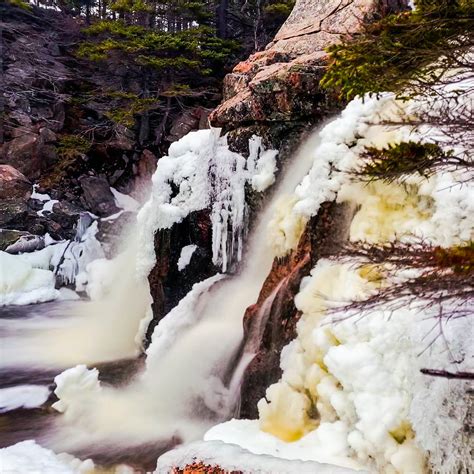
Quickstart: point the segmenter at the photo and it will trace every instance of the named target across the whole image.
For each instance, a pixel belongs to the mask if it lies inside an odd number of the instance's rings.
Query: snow
[[[185,269],[187,267],[191,260],[192,256],[197,248],[197,245],[192,244],[182,248],[177,264],[178,270],[181,271]]]
[[[165,474],[173,471],[173,468],[184,469],[187,465],[191,465],[197,460],[208,466],[217,466],[227,472],[237,471],[246,474],[293,474],[297,472],[303,474],[349,474],[355,472],[363,473],[363,471],[315,462],[296,460],[288,460],[263,454],[256,455],[249,451],[242,449],[239,445],[213,441],[204,442],[200,441],[188,444],[177,448],[162,455],[158,460],[155,474]],[[247,434],[243,430],[242,434]]]
[[[0,251],[0,305],[23,305],[61,299],[78,299],[77,295],[63,290],[59,291],[55,288],[57,284],[67,284],[74,283],[77,275],[84,274],[88,264],[104,255],[101,245],[95,237],[98,231],[97,222],[93,222],[83,233],[78,240],[55,242],[51,243],[49,239],[45,239],[49,245],[41,249],[32,252],[12,255],[6,252]],[[80,282],[77,289],[82,290]]]
[[[33,474],[85,474],[92,473],[94,469],[94,463],[90,460],[82,461],[66,454],[57,455],[52,451],[42,447],[33,440],[27,440],[0,450],[0,464],[4,473]]]
[[[49,201],[52,199],[51,198],[48,194],[42,193],[37,192],[39,185],[35,184],[33,187],[32,193],[30,197],[31,199],[35,199],[41,201]]]
[[[417,369],[421,367],[453,371],[474,372],[474,347],[472,343],[474,328],[472,317],[447,320],[441,323],[441,328],[438,322],[432,318],[421,321],[412,336],[414,344],[426,347],[427,341],[435,339],[433,344],[419,356],[413,372],[414,388],[414,395],[409,414],[410,419],[417,436],[417,441],[424,450],[430,453],[430,461],[434,472],[448,473],[453,472],[474,472],[474,460],[472,456],[472,441],[466,428],[470,423],[469,418],[472,414],[472,382],[464,380],[451,380],[440,377],[432,377],[421,374]],[[433,332],[434,325],[436,331],[442,329],[444,336]],[[449,305],[445,305],[445,311],[449,311]],[[456,304],[455,300],[450,304]]]
[[[346,445],[345,436],[346,428],[340,423],[332,427],[324,425],[326,443],[321,444],[318,434],[315,430],[309,435],[297,441],[288,443],[260,430],[258,420],[237,420],[233,419],[210,429],[204,436],[204,441],[221,441],[229,445],[237,445],[253,454],[267,457],[267,459],[277,463],[282,460],[291,461],[296,461],[295,468],[302,461],[317,463],[331,464],[333,469],[343,468],[341,472],[359,471],[360,465],[345,456]],[[255,455],[252,459],[258,459]],[[289,466],[293,463],[285,463]]]
[[[41,210],[37,211],[37,216],[44,216],[46,212],[53,212],[53,206],[60,201],[53,199],[47,194],[37,192],[38,185],[33,185],[33,190],[30,198],[38,200],[43,202],[43,206]]]
[[[275,174],[277,170],[277,165],[276,158],[278,154],[278,150],[265,150],[262,142],[262,138],[254,135],[249,140],[249,157],[247,161],[247,168],[251,177],[251,184],[253,189],[258,192],[262,192],[265,190],[275,182]]]
[[[129,212],[136,212],[140,209],[140,203],[130,196],[122,193],[110,186],[110,190],[114,197],[116,206],[124,211]]]
[[[252,137],[249,143],[250,155],[247,160],[242,156],[229,150],[226,136],[220,136],[220,128],[191,132],[170,146],[167,156],[160,158],[152,181],[153,185],[150,199],[146,202],[138,214],[139,237],[137,271],[140,276],[147,276],[156,261],[153,234],[160,229],[167,229],[180,222],[192,212],[207,208],[211,209],[213,253],[213,262],[221,267],[225,273],[234,259],[240,260],[242,256],[242,240],[245,224],[245,186],[249,181],[256,191],[264,190],[273,183],[276,169],[276,150],[264,150],[261,141],[258,137]]]
[[[10,411],[19,408],[34,408],[40,406],[47,401],[50,394],[50,390],[48,386],[32,385],[20,385],[1,389],[0,390],[0,413]]]

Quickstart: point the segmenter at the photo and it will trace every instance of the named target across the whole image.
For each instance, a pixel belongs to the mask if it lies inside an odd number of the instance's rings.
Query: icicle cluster
[[[229,149],[226,136],[220,137],[220,128],[192,132],[170,146],[168,154],[160,159],[153,180],[152,195],[138,215],[138,222],[140,230],[137,269],[139,276],[147,276],[155,264],[154,233],[159,229],[170,228],[173,224],[181,222],[186,216],[195,211],[210,208],[213,232],[213,262],[221,267],[225,273],[233,259],[241,260],[242,253],[242,240],[245,224],[245,186],[248,182],[255,191],[261,192],[273,183],[276,169],[277,150],[265,150],[259,137],[252,137],[249,142],[250,155],[247,159]]]

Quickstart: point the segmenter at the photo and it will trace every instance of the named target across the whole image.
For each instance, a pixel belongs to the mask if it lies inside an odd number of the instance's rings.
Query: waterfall
[[[319,127],[311,135],[282,172],[280,179],[251,234],[240,273],[232,277],[217,276],[195,285],[188,295],[158,324],[147,352],[146,367],[127,387],[116,389],[102,385],[89,373],[77,368],[65,372],[56,378],[61,405],[64,416],[59,418],[56,425],[58,431],[48,443],[56,449],[73,451],[81,446],[102,445],[112,449],[122,444],[143,444],[151,441],[176,439],[188,441],[201,437],[209,427],[231,415],[241,377],[256,347],[246,346],[229,385],[225,383],[231,361],[235,360],[243,339],[242,319],[247,307],[256,302],[263,283],[271,268],[275,253],[268,237],[269,226],[282,199],[290,199],[295,188],[311,167],[319,138]],[[259,315],[261,322],[256,321],[257,338],[262,331],[271,306],[271,297],[265,310]]]

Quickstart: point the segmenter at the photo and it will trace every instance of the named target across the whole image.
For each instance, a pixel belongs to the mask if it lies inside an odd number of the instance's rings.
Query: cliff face
[[[406,2],[402,0],[363,0],[329,1],[297,0],[293,11],[274,39],[264,51],[255,54],[235,67],[232,73],[226,76],[224,86],[224,101],[211,115],[211,124],[231,130],[250,124],[264,124],[268,126],[275,122],[302,121],[313,123],[331,107],[331,101],[319,87],[319,81],[324,71],[326,57],[325,48],[339,41],[340,36],[354,34],[360,29],[362,21],[386,14],[391,11],[406,7]]]

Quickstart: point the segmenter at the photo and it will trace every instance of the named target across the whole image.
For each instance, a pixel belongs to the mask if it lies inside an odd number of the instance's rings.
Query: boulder
[[[50,220],[61,226],[61,234],[66,238],[72,239],[76,234],[76,227],[80,217],[84,210],[66,201],[61,201],[54,204],[51,213],[46,217]]]
[[[0,165],[0,199],[19,199],[25,201],[29,199],[32,191],[32,186],[30,182],[21,172],[9,165]]]
[[[83,193],[83,200],[86,208],[91,211],[91,212],[100,216],[107,216],[119,212],[120,209],[116,206],[114,197],[110,189],[109,184],[106,179],[92,176],[85,176],[79,179]]]
[[[23,231],[4,229],[0,229],[0,250],[3,251],[14,254],[18,253],[29,252],[41,249],[45,247],[44,237],[31,234],[29,232]]]
[[[39,135],[31,132],[25,132],[25,133],[5,143],[0,150],[0,161],[6,164],[14,164],[17,169],[28,177],[30,178],[36,176],[40,169],[40,161],[38,158],[38,147],[40,140]]]

